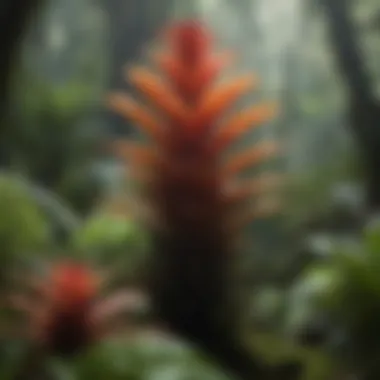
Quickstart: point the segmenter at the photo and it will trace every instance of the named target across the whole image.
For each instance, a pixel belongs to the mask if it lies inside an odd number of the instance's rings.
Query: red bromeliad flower
[[[125,141],[116,143],[117,154],[128,160],[129,171],[141,186],[139,195],[143,201],[138,214],[151,217],[146,219],[153,236],[153,259],[157,260],[152,274],[151,293],[153,306],[162,320],[188,336],[207,335],[210,342],[214,337],[229,333],[237,320],[235,307],[230,304],[232,262],[235,241],[245,224],[255,218],[268,214],[278,208],[274,201],[265,201],[261,195],[280,180],[277,175],[264,175],[254,178],[243,178],[244,172],[278,153],[278,145],[270,141],[255,144],[242,151],[233,152],[229,150],[233,143],[274,116],[277,108],[272,104],[253,105],[232,114],[226,113],[243,94],[257,87],[257,77],[250,75],[243,75],[220,82],[216,82],[222,70],[231,63],[232,53],[214,53],[212,33],[201,23],[192,20],[179,22],[163,32],[163,48],[152,54],[155,69],[136,67],[129,69],[126,74],[128,79],[146,99],[146,105],[123,93],[112,93],[107,100],[111,108],[138,125],[148,138],[149,142]]]
[[[53,265],[48,272],[46,277],[40,280],[32,279],[28,284],[33,293],[11,297],[11,302],[15,308],[26,312],[29,322],[28,328],[26,330],[27,337],[34,341],[48,353],[62,355],[72,355],[123,326],[128,326],[128,318],[119,322],[122,312],[130,314],[144,307],[146,300],[140,292],[123,290],[106,297],[102,296],[102,291],[105,287],[105,277],[84,264],[73,261],[67,260]]]
[[[135,122],[149,138],[151,142],[147,145],[129,141],[116,143],[117,154],[129,161],[130,169],[148,190],[149,196],[145,197],[161,226],[173,227],[185,222],[200,227],[220,225],[241,227],[246,222],[271,210],[273,203],[255,202],[257,195],[278,183],[279,176],[267,175],[253,179],[242,179],[238,176],[248,168],[258,165],[278,152],[278,145],[272,142],[264,142],[250,147],[242,152],[226,155],[228,148],[248,131],[256,128],[272,118],[276,111],[276,106],[272,104],[253,105],[227,117],[221,118],[240,96],[257,86],[257,78],[251,75],[245,75],[220,83],[215,83],[221,70],[232,61],[232,53],[212,53],[212,35],[201,23],[193,21],[183,21],[165,30],[163,34],[166,48],[153,54],[153,60],[161,74],[157,74],[151,70],[140,67],[131,68],[127,73],[128,79],[148,100],[149,108],[124,93],[114,93],[109,96],[109,106],[120,114]],[[233,206],[242,201],[249,201],[252,205],[237,210],[235,215]]]

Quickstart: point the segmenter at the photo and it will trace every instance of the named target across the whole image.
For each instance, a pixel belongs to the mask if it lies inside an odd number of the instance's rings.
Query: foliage
[[[101,380],[105,379],[114,380],[128,379],[133,380],[161,380],[178,379],[195,380],[199,379],[210,380],[225,380],[229,378],[206,360],[196,351],[181,341],[171,338],[164,338],[155,335],[132,339],[127,336],[107,340],[92,348],[70,361],[66,361],[56,358],[50,358],[47,364],[48,372],[58,380],[72,380],[76,379],[87,380]],[[23,355],[23,350],[21,346],[14,343],[8,346],[7,353],[2,353],[2,358],[7,357],[7,363],[0,363],[0,368],[2,379],[11,379],[17,369],[17,363]]]
[[[378,320],[380,316],[380,282],[378,274],[380,267],[380,225],[376,224],[368,226],[361,242],[357,246],[351,243],[349,247],[337,248],[336,253],[332,257],[331,265],[335,266],[336,270],[336,275],[340,280],[340,285],[330,303],[332,309],[339,319],[340,323],[348,330],[349,334],[359,349],[367,351],[376,348],[378,351],[380,348],[375,337],[378,330]]]
[[[317,380],[329,378],[335,369],[334,366],[333,360],[321,350],[315,350],[301,347],[288,339],[278,336],[278,334],[262,333],[259,332],[254,334],[252,341],[252,347],[264,357],[268,363],[278,363],[285,359],[300,359],[305,366],[305,370],[301,378],[303,380]]]
[[[287,358],[300,358],[307,366],[304,380],[327,379],[335,360],[327,344],[318,349],[302,348],[291,339],[306,326],[326,317],[331,325],[327,340],[350,365],[361,369],[370,368],[380,353],[379,335],[380,303],[380,223],[376,221],[368,225],[360,239],[349,230],[350,241],[342,241],[336,232],[338,203],[334,194],[340,186],[348,184],[352,190],[363,179],[357,157],[345,135],[346,124],[342,116],[345,98],[324,37],[325,25],[321,14],[308,14],[311,2],[317,6],[318,1],[290,1],[281,5],[275,0],[245,0],[237,7],[229,1],[198,0],[192,3],[174,0],[170,14],[174,17],[190,14],[200,14],[216,29],[222,46],[226,42],[240,50],[242,66],[261,77],[263,94],[284,104],[283,112],[276,124],[255,137],[284,137],[291,143],[282,164],[289,182],[284,199],[285,223],[276,220],[251,227],[256,251],[249,250],[249,263],[241,263],[251,281],[258,284],[260,277],[275,279],[295,267],[295,253],[309,237],[309,225],[317,220],[327,242],[322,256],[305,258],[311,263],[289,289],[276,283],[253,290],[255,332],[251,335],[252,325],[247,335],[255,348],[271,363]],[[14,264],[21,264],[42,254],[49,261],[62,244],[54,240],[56,224],[62,224],[69,239],[68,254],[76,255],[98,266],[118,270],[124,282],[135,281],[144,269],[150,242],[143,228],[128,215],[121,216],[94,209],[99,192],[99,171],[95,164],[103,159],[98,152],[102,143],[102,118],[93,110],[99,106],[102,89],[106,84],[103,67],[109,55],[99,41],[108,40],[96,14],[98,9],[89,1],[51,2],[50,12],[67,23],[65,33],[69,45],[60,48],[41,46],[34,40],[27,52],[25,70],[19,70],[14,82],[13,103],[2,142],[2,150],[9,151],[11,169],[26,176],[33,185],[29,188],[8,175],[0,175],[0,219],[1,276]],[[175,341],[152,337],[135,340],[123,336],[102,343],[70,362],[51,361],[51,367],[58,380],[84,379],[225,379],[224,375],[217,372],[192,350]],[[380,77],[379,45],[380,31],[378,1],[360,0],[353,3],[365,60],[377,88]],[[9,379],[22,361],[24,345],[16,341],[2,341],[0,345],[0,379]],[[149,12],[136,12],[136,23],[126,28],[144,34],[145,25],[137,19],[138,13],[144,13],[145,22],[158,23],[156,15],[163,5],[154,0],[146,8]],[[54,21],[41,27],[48,40],[57,39]],[[52,202],[41,192],[34,192],[42,184],[52,195]],[[115,57],[134,51],[128,40],[126,52],[114,52]],[[68,201],[70,207],[54,201],[55,197]],[[92,13],[91,19],[81,16],[79,10]],[[109,14],[118,12],[110,1]],[[120,25],[114,25],[110,25],[120,34]],[[246,137],[243,145],[250,145],[250,137]],[[267,265],[264,271],[258,255]],[[374,367],[376,380],[380,371]],[[95,1],[101,8],[105,2]],[[114,185],[108,177],[106,185]],[[113,85],[122,85],[112,78]],[[84,213],[84,221],[77,216]],[[285,239],[276,229],[287,235]],[[130,37],[137,40],[135,32]]]
[[[146,338],[138,339],[134,341],[126,342],[120,339],[112,341],[106,342],[100,347],[78,363],[75,371],[79,378],[84,380],[87,379],[121,379],[125,378],[146,380],[173,379],[191,379],[220,380],[228,378],[211,365],[203,360],[199,354],[189,347],[178,341],[153,336]]]
[[[98,100],[97,96],[92,87],[75,81],[53,86],[42,79],[33,77],[29,74],[21,76],[15,84],[13,108],[9,129],[6,136],[10,150],[10,160],[13,168],[24,173],[38,182],[57,192],[65,198],[72,202],[76,208],[88,208],[97,195],[96,184],[91,176],[91,169],[97,157],[96,148],[100,135],[93,126],[90,131],[86,123],[89,111]],[[28,86],[28,92],[23,89]]]
[[[129,278],[139,272],[144,258],[148,250],[148,237],[142,228],[132,219],[122,215],[99,212],[87,218],[81,228],[76,231],[72,238],[72,249],[78,252],[78,254],[100,265],[116,265],[125,278]]]
[[[304,325],[321,313],[327,313],[331,322],[335,325],[335,329],[344,339],[339,339],[337,347],[345,359],[349,359],[354,369],[372,367],[380,351],[378,336],[380,332],[378,321],[380,317],[380,278],[378,274],[380,267],[380,221],[373,221],[366,228],[361,239],[351,239],[347,241],[332,241],[329,250],[329,255],[306,271],[297,282],[296,286],[297,292],[293,298],[295,303],[291,309],[300,319],[294,321],[294,326]],[[370,368],[378,374],[379,368]],[[304,299],[300,298],[300,294],[304,294]]]
[[[336,159],[331,162],[321,165],[315,167],[306,171],[289,176],[289,185],[286,190],[286,208],[287,222],[288,226],[297,225],[301,225],[315,218],[323,215],[334,207],[334,189],[341,184],[355,185],[359,176],[357,171],[352,163],[353,152],[347,152],[345,156],[336,157]]]
[[[0,175],[0,213],[2,216],[0,219],[0,242],[2,253],[1,255],[3,259],[16,257],[23,254],[37,253],[44,250],[48,247],[50,240],[50,235],[49,226],[46,219],[41,210],[37,205],[26,188],[22,186],[19,182],[6,175]]]

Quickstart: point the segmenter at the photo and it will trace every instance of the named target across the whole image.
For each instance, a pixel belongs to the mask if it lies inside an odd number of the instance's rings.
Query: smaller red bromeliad
[[[52,265],[45,278],[40,281],[34,278],[27,283],[33,294],[24,294],[11,297],[11,303],[13,307],[26,313],[29,323],[26,333],[26,337],[32,340],[47,353],[64,356],[75,354],[105,336],[111,334],[118,328],[129,325],[127,317],[119,323],[119,318],[123,313],[130,314],[146,306],[146,300],[141,292],[124,290],[119,291],[104,297],[101,292],[105,287],[106,278],[85,264],[69,260],[65,260]]]

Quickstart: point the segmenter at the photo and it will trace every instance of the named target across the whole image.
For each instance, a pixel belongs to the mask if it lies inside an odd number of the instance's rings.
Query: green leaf
[[[2,250],[0,257],[6,255],[10,256],[45,250],[50,242],[50,233],[49,226],[46,219],[41,210],[27,191],[27,189],[19,183],[6,175],[0,175],[0,243]]]

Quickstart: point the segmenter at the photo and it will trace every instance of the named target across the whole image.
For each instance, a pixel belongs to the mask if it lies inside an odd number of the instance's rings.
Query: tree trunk
[[[29,22],[42,3],[42,0],[2,0],[0,4],[0,95],[0,165],[6,165],[8,162],[7,142],[4,138],[6,127],[6,121],[9,103],[9,95],[11,80],[12,70],[15,63],[22,39],[23,38]]]
[[[367,175],[366,186],[366,196],[367,212],[372,213],[380,212],[380,108],[372,87],[370,78],[364,64],[363,54],[360,50],[355,28],[350,9],[350,0],[321,0],[327,16],[331,41],[336,58],[336,62],[347,87],[348,122],[361,154]]]

